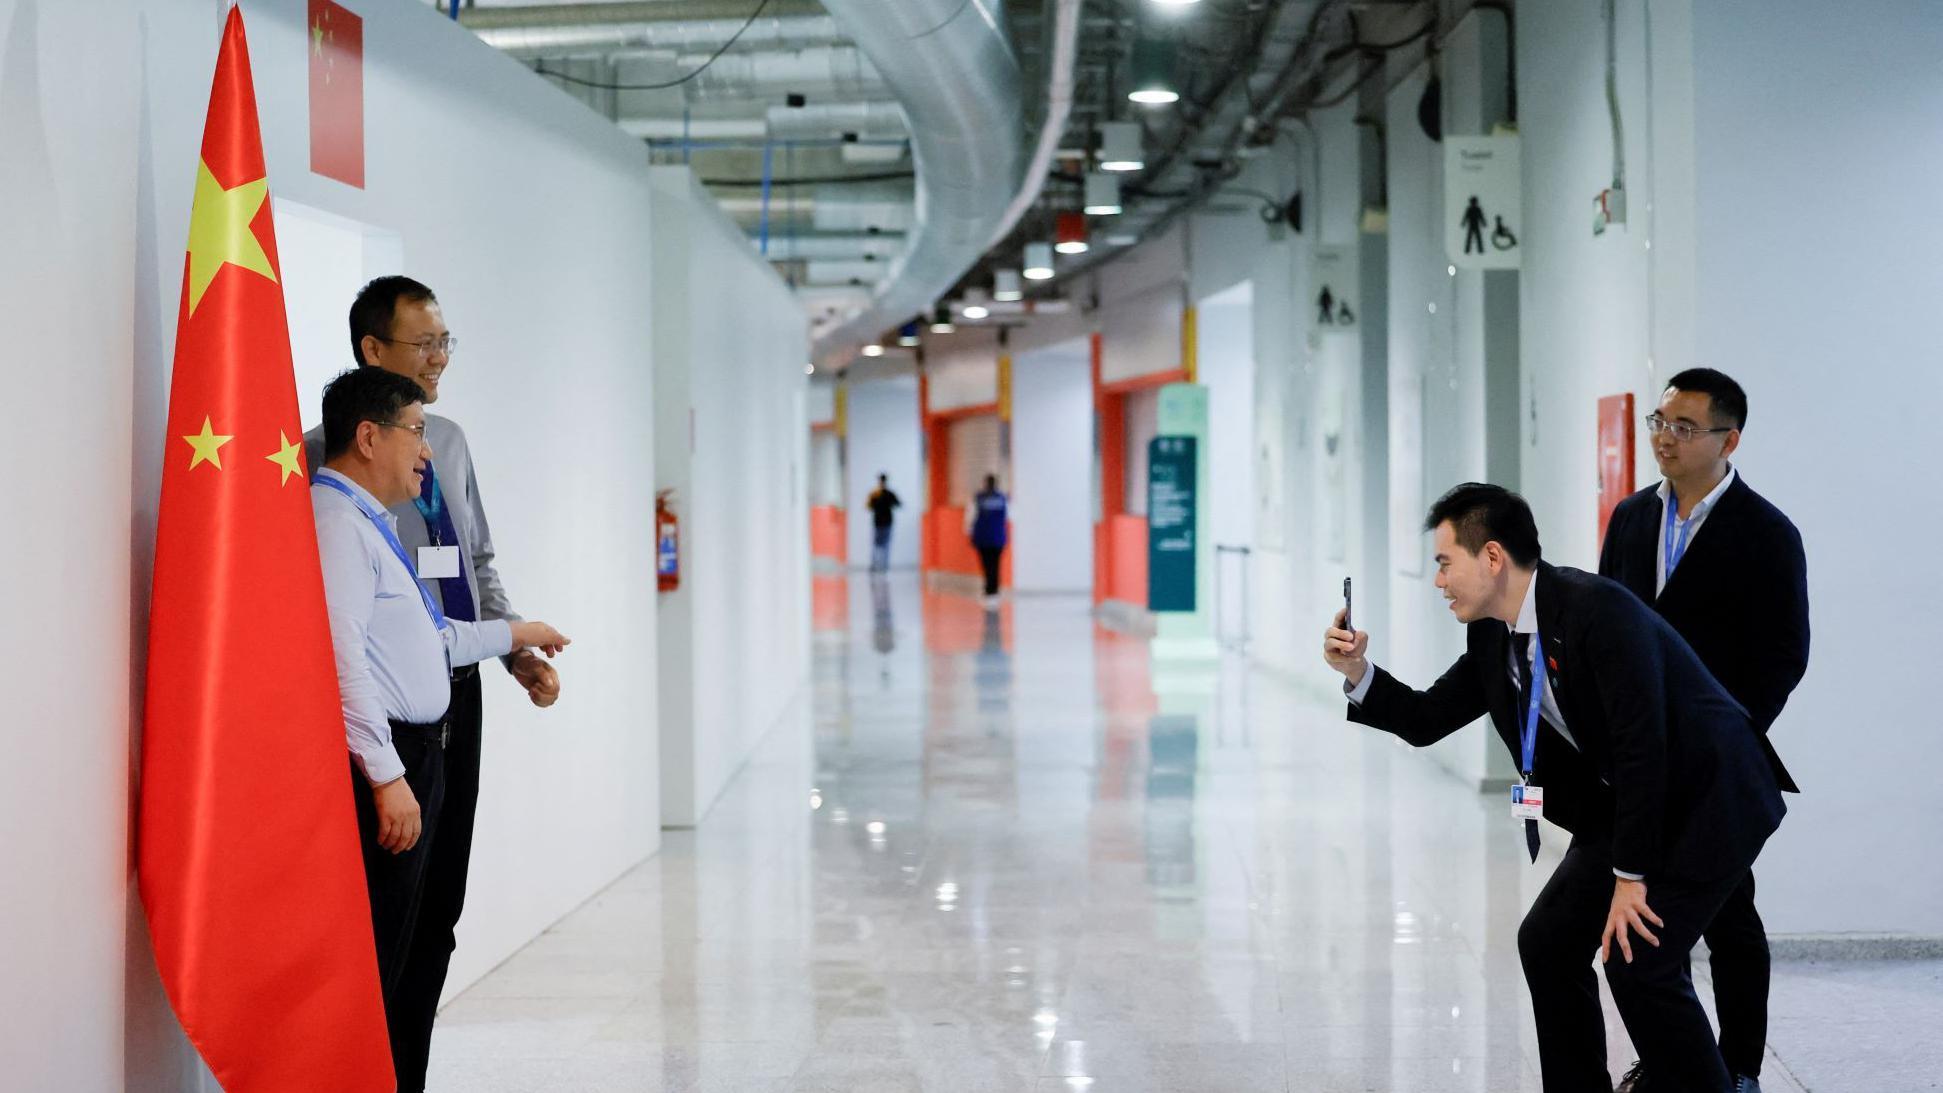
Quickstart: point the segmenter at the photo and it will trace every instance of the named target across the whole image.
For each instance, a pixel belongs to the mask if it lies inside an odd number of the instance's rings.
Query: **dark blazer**
[[[1785,515],[1749,487],[1739,472],[1693,538],[1662,594],[1654,594],[1664,514],[1654,486],[1623,499],[1612,514],[1599,562],[1599,574],[1620,582],[1667,620],[1688,642],[1717,680],[1749,711],[1783,791],[1799,792],[1766,735],[1806,670],[1810,639],[1805,556],[1799,532]]]
[[[1747,711],[1726,692],[1672,627],[1621,586],[1591,573],[1540,563],[1535,581],[1536,611],[1554,694],[1576,749],[1548,726],[1540,728],[1533,779],[1546,789],[1545,816],[1576,834],[1612,838],[1615,868],[1644,876],[1712,880],[1747,870],[1786,811],[1774,775]],[[1486,713],[1517,763],[1522,715],[1510,669],[1510,631],[1500,620],[1490,619],[1468,625],[1466,652],[1427,691],[1415,691],[1380,669],[1362,706],[1350,704],[1349,719],[1390,732],[1416,746],[1428,746]]]

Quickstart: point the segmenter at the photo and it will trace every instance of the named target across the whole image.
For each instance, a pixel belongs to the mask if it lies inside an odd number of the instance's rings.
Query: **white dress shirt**
[[[1716,487],[1694,507],[1686,520],[1679,520],[1676,509],[1672,530],[1677,540],[1683,529],[1686,537],[1686,547],[1690,548],[1703,523],[1724,494],[1735,481],[1736,472],[1730,463],[1728,473]],[[1657,491],[1662,507],[1656,553],[1656,597],[1663,591],[1669,576],[1666,567],[1668,539],[1667,505],[1674,501],[1670,483],[1663,480]]]
[[[357,502],[330,486],[312,483],[311,494],[348,747],[371,783],[383,785],[405,772],[392,742],[389,720],[428,724],[444,716],[450,701],[450,668],[509,653],[513,642],[509,623],[499,619],[472,623],[447,619],[443,630],[436,627],[426,609],[417,581]],[[341,482],[390,526],[396,522],[367,490],[327,467],[316,472]]]

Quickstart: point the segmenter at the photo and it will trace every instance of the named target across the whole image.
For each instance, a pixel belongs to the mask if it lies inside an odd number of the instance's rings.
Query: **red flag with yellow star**
[[[223,35],[197,171],[171,384],[153,581],[138,830],[139,881],[161,978],[182,1025],[226,1091],[365,1090],[394,1088],[308,484],[262,144],[241,13],[232,9]]]

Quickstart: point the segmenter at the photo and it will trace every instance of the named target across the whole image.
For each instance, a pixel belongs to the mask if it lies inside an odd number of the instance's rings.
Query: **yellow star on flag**
[[[324,39],[324,32],[321,23],[312,24],[313,54],[319,57],[323,56],[322,46]]]
[[[217,435],[213,433],[210,417],[206,416],[200,435],[187,435],[180,437],[191,446],[195,453],[190,464],[190,470],[205,462],[211,463],[218,469],[222,469],[220,458],[220,448],[234,438],[230,435]]]
[[[226,263],[260,274],[273,282],[278,279],[263,248],[250,226],[268,195],[267,180],[261,178],[227,190],[222,187],[204,161],[198,168],[189,237],[190,314],[194,313],[216,275]]]
[[[292,475],[302,476],[302,470],[299,461],[299,455],[302,450],[302,443],[292,443],[284,432],[280,429],[279,434],[281,446],[278,452],[268,455],[266,459],[278,465],[282,470],[279,484],[284,486]]]

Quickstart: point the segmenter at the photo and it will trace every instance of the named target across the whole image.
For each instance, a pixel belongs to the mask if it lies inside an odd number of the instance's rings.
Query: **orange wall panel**
[[[838,506],[823,505],[811,507],[811,543],[813,556],[831,559],[839,563],[847,563],[847,534],[844,508]]]

